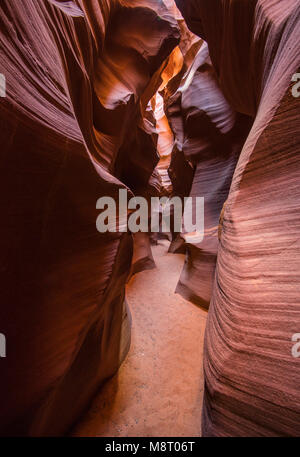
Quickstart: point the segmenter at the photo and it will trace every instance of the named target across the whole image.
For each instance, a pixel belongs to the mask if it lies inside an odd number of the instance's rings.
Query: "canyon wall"
[[[116,372],[130,346],[130,316],[125,297],[125,284],[133,273],[154,267],[149,234],[97,233],[97,200],[104,195],[118,200],[119,189],[128,189],[128,196],[205,196],[205,239],[200,243],[185,242],[185,234],[173,235],[170,251],[186,252],[186,261],[176,291],[189,300],[209,310],[204,359],[205,379],[203,436],[300,435],[299,358],[292,357],[293,335],[300,332],[299,234],[299,100],[291,94],[291,77],[299,68],[300,9],[298,0],[209,0],[175,0],[186,22],[171,0],[2,0],[0,7],[0,73],[6,76],[7,94],[0,101],[2,211],[1,226],[1,289],[0,330],[7,338],[7,357],[1,359],[0,396],[1,407],[0,428],[1,435],[60,435],[66,433],[104,381]]]
[[[197,233],[192,234],[181,233],[180,238],[185,245],[186,261],[176,291],[189,300],[203,307],[208,308],[212,291],[218,246],[218,232],[220,213],[227,198],[233,174],[239,155],[252,121],[250,117],[235,112],[230,106],[224,97],[218,85],[217,79],[210,60],[207,44],[205,42],[196,54],[192,63],[181,79],[179,86],[174,94],[166,98],[166,109],[168,117],[176,138],[176,148],[174,152],[174,162],[178,154],[181,160],[171,166],[170,173],[178,195],[185,197],[204,197],[204,237],[202,241],[197,241]],[[179,242],[178,238],[172,243],[178,249]],[[186,189],[181,189],[183,182]]]
[[[300,359],[292,356],[292,338],[300,329],[299,238],[300,172],[298,156],[299,152],[299,99],[293,96],[291,89],[291,77],[299,70],[300,6],[298,0],[286,0],[279,2],[273,0],[235,1],[175,0],[191,30],[207,41],[218,84],[233,110],[254,118],[254,123],[241,152],[234,174],[223,216],[215,279],[208,317],[204,353],[205,387],[203,414],[203,436],[299,436],[300,432]]]
[[[78,0],[74,1],[42,0],[3,0],[0,6],[0,37],[1,71],[7,82],[7,96],[0,101],[2,211],[1,234],[1,330],[7,337],[7,358],[1,361],[1,434],[58,435],[64,433],[79,416],[103,381],[114,374],[127,353],[130,342],[130,319],[125,299],[124,287],[130,271],[132,254],[132,237],[127,233],[98,233],[96,229],[96,201],[102,196],[118,197],[119,189],[126,188],[133,193],[146,189],[159,159],[156,149],[157,136],[145,113],[148,103],[162,82],[161,75],[166,59],[178,43],[180,34],[177,24],[161,0]]]

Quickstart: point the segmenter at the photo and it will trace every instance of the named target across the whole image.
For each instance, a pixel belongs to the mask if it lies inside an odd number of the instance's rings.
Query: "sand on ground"
[[[193,437],[200,436],[201,424],[201,408],[203,392],[203,343],[207,312],[196,306],[174,293],[184,261],[184,255],[167,253],[168,245],[167,241],[160,241],[158,245],[153,247],[153,253],[158,269],[142,272],[133,277],[127,287],[127,298],[133,318],[131,350],[117,374],[107,382],[93,401],[90,408],[73,430],[72,436],[131,437]]]

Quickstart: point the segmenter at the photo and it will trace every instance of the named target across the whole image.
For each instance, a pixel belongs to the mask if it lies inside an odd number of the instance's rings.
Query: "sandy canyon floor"
[[[126,437],[140,436],[151,437],[170,437],[199,436],[201,427],[201,409],[203,390],[203,372],[202,368],[203,344],[207,313],[174,293],[184,261],[184,255],[168,254],[168,242],[162,241],[152,249],[158,269],[140,273],[133,277],[127,287],[127,298],[131,311],[133,320],[131,349],[118,374],[108,381],[93,401],[91,407],[74,429],[71,435],[78,436]]]

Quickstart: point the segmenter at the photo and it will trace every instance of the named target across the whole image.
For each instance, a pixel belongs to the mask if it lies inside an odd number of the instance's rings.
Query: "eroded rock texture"
[[[177,139],[177,146],[185,163],[185,170],[180,162],[177,167],[173,166],[170,173],[175,183],[184,182],[186,189],[180,195],[194,197],[204,197],[205,226],[204,239],[200,242],[189,241],[185,246],[187,252],[185,265],[177,287],[177,292],[183,295],[187,299],[207,308],[210,301],[215,269],[218,244],[218,231],[219,219],[222,207],[228,195],[232,177],[242,146],[248,132],[251,121],[249,117],[238,114],[232,109],[224,97],[218,85],[215,74],[210,61],[207,45],[203,44],[195,57],[191,66],[184,76],[175,94],[167,100],[167,110],[169,118]],[[187,172],[189,168],[193,170],[192,174]],[[180,239],[184,239],[186,235],[182,234]],[[179,153],[175,150],[175,157]]]
[[[233,110],[254,117],[254,123],[238,160],[224,213],[213,293],[209,311],[204,360],[205,372],[205,396],[203,414],[203,432],[205,436],[262,436],[287,435],[300,436],[300,372],[299,359],[291,357],[292,335],[299,332],[300,321],[299,246],[299,229],[300,175],[298,155],[299,149],[299,100],[291,95],[291,77],[299,68],[300,9],[298,0],[219,1],[191,0],[175,0],[191,29],[207,41],[211,57],[221,88]]]
[[[194,167],[185,157],[183,151],[183,146],[184,130],[181,110],[180,109],[180,93],[179,88],[183,80],[191,67],[203,41],[198,37],[189,31],[178,9],[174,7],[174,2],[169,2],[173,4],[173,13],[177,20],[181,33],[181,39],[179,44],[170,55],[168,65],[162,76],[164,81],[159,90],[164,102],[163,108],[168,125],[168,129],[172,132],[173,141],[170,150],[170,157],[168,161],[168,173],[170,184],[170,188],[169,197],[180,197],[183,202],[184,197],[188,197],[191,189],[194,173]],[[169,252],[185,252],[184,240],[178,232],[174,230],[173,221],[171,221],[171,231],[170,235],[171,241]],[[171,218],[173,218],[174,209],[171,205]]]
[[[130,319],[125,298],[125,285],[130,275],[154,265],[148,234],[96,233],[96,201],[103,195],[117,198],[120,187],[144,197],[166,195],[205,196],[205,239],[199,244],[184,243],[184,237],[173,236],[172,250],[188,251],[177,291],[193,302],[210,308],[205,347],[205,396],[203,412],[203,432],[204,436],[300,435],[299,359],[291,357],[292,336],[300,331],[299,234],[299,100],[291,95],[290,82],[300,65],[298,53],[300,8],[298,0],[175,0],[189,27],[189,31],[172,0],[2,0],[0,7],[0,71],[7,79],[7,98],[0,98],[0,122],[2,157],[1,280],[0,331],[7,335],[7,358],[1,360],[0,394],[1,409],[0,434],[57,435],[65,433],[102,383],[116,371],[128,350],[130,339]]]
[[[127,186],[134,193],[148,185],[158,160],[155,136],[143,113],[162,81],[160,76],[165,60],[180,40],[177,24],[161,0],[79,0],[73,1],[43,0],[2,0],[0,7],[0,35],[1,71],[7,79],[7,98],[0,101],[2,167],[1,178],[3,201],[1,223],[1,331],[7,336],[9,357],[1,362],[1,410],[0,427],[3,434],[51,435],[64,433],[86,406],[88,401],[101,383],[115,372],[128,350],[130,338],[129,318],[124,298],[124,287],[130,270],[133,242],[129,233],[101,234],[96,232],[96,200],[104,195],[117,197],[120,188]]]

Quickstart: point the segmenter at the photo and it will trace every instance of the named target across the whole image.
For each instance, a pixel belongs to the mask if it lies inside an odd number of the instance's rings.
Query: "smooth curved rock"
[[[208,436],[300,436],[300,381],[299,358],[292,357],[293,335],[299,332],[300,321],[299,246],[299,230],[300,174],[298,157],[300,140],[299,133],[299,100],[291,94],[291,77],[299,70],[300,6],[297,0],[230,1],[176,0],[191,29],[207,40],[212,60],[223,92],[235,110],[255,117],[255,121],[241,153],[234,175],[224,214],[215,281],[207,325],[204,360],[205,376],[205,394],[203,414],[203,435]]]
[[[96,202],[102,195],[117,197],[120,188],[127,186],[134,192],[148,184],[157,161],[156,144],[142,119],[141,101],[150,99],[161,83],[160,75],[165,60],[179,41],[179,30],[162,1],[146,0],[80,0],[67,2],[55,0],[3,0],[0,6],[0,36],[1,70],[7,81],[7,98],[0,101],[2,167],[1,178],[5,200],[2,205],[1,242],[1,263],[2,277],[0,323],[8,342],[8,358],[1,360],[1,435],[62,435],[79,416],[103,381],[114,374],[129,348],[130,338],[130,322],[124,298],[124,289],[131,265],[132,239],[128,233],[101,234],[96,231]],[[129,174],[138,178],[126,182],[123,178]]]
[[[190,183],[179,195],[183,197],[204,197],[205,224],[204,240],[200,243],[185,243],[186,255],[186,261],[176,291],[194,303],[207,308],[210,301],[214,277],[218,244],[218,229],[221,210],[224,203],[227,198],[233,173],[243,144],[251,124],[251,118],[237,114],[229,105],[218,85],[208,52],[207,44],[203,44],[195,57],[194,61],[182,80],[175,94],[167,100],[167,112],[176,137],[176,144],[183,154],[186,170],[180,162],[176,169],[173,165],[170,171],[178,195],[179,188],[178,183]],[[181,248],[186,235],[183,234],[172,243],[171,251],[178,250],[178,244]],[[192,170],[188,174],[188,167]]]

